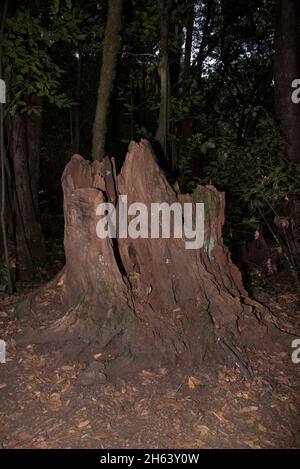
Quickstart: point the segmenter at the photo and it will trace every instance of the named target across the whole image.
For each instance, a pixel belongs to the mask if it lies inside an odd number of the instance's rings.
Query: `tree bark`
[[[117,53],[119,46],[119,33],[121,26],[121,20],[122,0],[109,0],[109,8],[106,28],[103,49],[103,54],[98,93],[96,112],[93,131],[92,156],[94,160],[102,160],[105,155],[105,140],[107,125],[107,114],[109,105],[109,101],[115,75],[116,62],[117,58]]]
[[[256,340],[264,336],[265,328],[259,326],[255,314],[262,314],[263,308],[249,298],[243,286],[241,276],[222,240],[222,228],[224,220],[224,195],[211,186],[200,187],[191,195],[181,194],[170,186],[157,164],[151,148],[146,140],[139,144],[132,142],[120,173],[116,175],[113,161],[108,159],[90,164],[78,155],[74,156],[66,167],[62,179],[64,195],[66,266],[59,283],[62,287],[62,297],[68,312],[32,341],[70,341],[79,340],[89,343],[96,341],[98,349],[103,352],[103,361],[112,356],[120,363],[137,363],[141,366],[174,363],[179,360],[199,366],[202,360],[216,356],[219,349],[219,343],[225,343],[234,349],[236,343],[249,339],[254,326]],[[143,202],[150,212],[151,202],[171,204],[175,202],[196,204],[203,201],[205,205],[205,239],[203,249],[186,250],[184,238],[124,238],[119,233],[116,239],[96,237],[96,225],[99,218],[96,214],[96,207],[104,201],[113,203],[117,210],[120,206],[120,195],[127,195],[128,203]],[[115,361],[110,359],[106,364],[110,374]]]
[[[8,198],[9,181],[7,181],[6,167],[7,157],[5,149],[4,130],[4,108],[5,104],[1,101],[0,106],[0,177],[0,189],[1,187],[0,196],[0,202],[1,212],[0,216],[1,220],[0,247],[0,258],[2,258],[2,251],[6,270],[6,279],[9,293],[12,294],[14,286],[11,271],[11,253],[9,247],[9,228],[11,228],[11,223],[9,223],[12,219],[9,205]],[[6,19],[8,8],[8,0],[5,0],[1,13],[0,44],[0,79],[2,79],[3,72],[2,59],[3,61],[2,45],[4,34]],[[4,100],[6,100],[6,96]]]
[[[293,103],[291,98],[293,90],[292,85],[293,80],[300,78],[300,30],[299,26],[300,8],[300,4],[298,0],[277,0],[276,24],[275,45],[274,71],[275,85],[275,105],[278,119],[281,126],[282,133],[287,142],[286,151],[287,155],[291,162],[296,163],[300,163],[300,104]]]
[[[15,210],[16,216],[16,231],[18,275],[20,279],[29,280],[34,277],[34,267],[40,265],[44,260],[44,252],[41,228],[37,221],[30,177],[29,159],[27,151],[26,128],[26,117],[16,114],[13,119],[12,126],[11,153],[13,162],[14,176],[16,192]]]
[[[184,77],[186,77],[190,71],[191,66],[192,50],[193,37],[194,27],[194,1],[189,1],[188,5],[188,9],[186,17],[186,36],[185,40],[184,59]]]
[[[41,146],[42,124],[42,111],[38,114],[34,113],[27,114],[25,118],[26,130],[26,140],[28,156],[28,160],[29,178],[31,189],[32,198],[36,217],[38,216],[39,185],[40,171],[40,152]],[[30,103],[41,108],[42,110],[43,98],[35,95],[36,96],[31,96]]]
[[[75,97],[76,105],[73,109],[73,113],[74,133],[74,138],[72,144],[73,149],[72,150],[74,154],[79,153],[80,149],[80,109],[81,91],[81,87],[82,65],[82,54],[79,50],[78,56],[77,71],[76,69],[77,75],[76,80]]]
[[[160,0],[160,58],[159,67],[160,89],[160,109],[158,123],[158,127],[156,133],[155,138],[159,143],[166,157],[167,154],[167,142],[169,130],[169,106],[170,102],[169,87],[169,67],[168,46],[169,24],[169,0]]]
[[[173,12],[172,18],[169,19],[169,37],[172,42],[172,47],[168,51],[169,73],[170,95],[177,95],[180,85],[180,78],[182,62],[182,53],[184,42],[184,33],[183,29],[184,23],[184,19],[182,13],[183,10],[186,5],[186,0],[170,0],[169,4],[169,8],[170,12]]]
[[[190,1],[188,5],[188,9],[186,19],[186,35],[184,55],[183,69],[182,78],[182,100],[184,101],[190,93],[191,75],[191,69],[192,47],[194,27],[194,1]],[[193,131],[193,121],[192,117],[188,116],[180,122],[179,128],[181,136],[185,139],[191,138]]]

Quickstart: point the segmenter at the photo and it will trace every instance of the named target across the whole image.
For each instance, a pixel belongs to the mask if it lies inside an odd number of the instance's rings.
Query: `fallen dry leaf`
[[[267,428],[261,424],[258,424],[258,429],[262,432],[264,433],[267,432]]]
[[[62,403],[60,397],[61,396],[57,393],[55,393],[51,395],[49,399],[41,399],[41,400],[47,408],[48,409],[54,412],[60,411],[62,407]]]
[[[201,437],[205,437],[206,436],[210,433],[210,429],[207,426],[203,425],[197,425],[197,429],[200,433]]]
[[[260,444],[256,441],[252,440],[247,440],[249,441],[244,441],[246,445],[248,445],[250,448],[255,449],[259,449],[261,448]]]
[[[294,404],[293,403],[289,403],[288,406],[291,411],[297,414],[298,412],[298,411]]]
[[[61,367],[62,370],[67,371],[73,371],[75,367],[74,365],[65,365]]]
[[[154,375],[155,374],[149,371],[144,369],[145,370],[142,370],[141,374],[145,377],[153,377]]]
[[[242,408],[236,411],[240,414],[248,413],[253,412],[254,412],[258,410],[258,407],[256,406],[250,406]]]
[[[83,428],[89,425],[90,421],[88,420],[84,420],[86,421],[82,421],[76,426],[79,428]]]
[[[191,375],[188,379],[188,386],[190,389],[194,389],[199,385],[201,384],[200,380],[192,376]]]
[[[47,449],[48,447],[47,443],[44,441],[41,441],[34,443],[33,447],[36,449]]]
[[[28,441],[32,439],[32,437],[29,433],[25,431],[21,431],[17,436],[19,441]]]

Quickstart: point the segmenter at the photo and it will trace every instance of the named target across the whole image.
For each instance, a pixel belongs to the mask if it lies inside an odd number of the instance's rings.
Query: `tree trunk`
[[[191,66],[192,50],[193,39],[194,25],[194,1],[189,1],[188,4],[188,9],[186,17],[186,36],[185,40],[184,59],[184,78],[186,78],[190,71]]]
[[[72,143],[73,153],[79,153],[80,149],[80,109],[81,91],[81,87],[82,65],[82,52],[79,50],[78,57],[76,85],[74,98],[76,102],[76,106],[72,109],[73,113],[74,133],[74,138]]]
[[[0,131],[1,137],[1,155],[0,184],[1,227],[0,236],[0,263],[5,265],[6,270],[4,275],[0,275],[0,291],[8,289],[9,293],[12,294],[14,289],[16,258],[15,231],[13,205],[13,187],[10,169],[4,139],[3,109],[1,109],[1,127]]]
[[[110,357],[118,358],[116,362],[110,359],[107,365],[110,373],[116,363],[131,362],[140,366],[152,365],[184,359],[186,363],[200,363],[205,358],[215,356],[220,343],[233,350],[240,338],[250,337],[254,325],[256,339],[265,332],[264,327],[259,327],[254,313],[261,313],[263,309],[249,298],[243,286],[241,276],[222,240],[222,228],[224,220],[224,195],[211,186],[203,187],[199,186],[192,195],[181,194],[170,186],[157,164],[151,148],[146,140],[139,144],[132,142],[120,174],[116,175],[114,161],[107,159],[91,164],[78,155],[74,156],[66,167],[62,179],[64,195],[66,267],[59,282],[63,285],[62,296],[68,312],[34,340],[39,341],[69,341],[80,340],[86,343],[97,342],[97,349],[103,352],[103,359]],[[195,209],[196,202],[205,202],[205,239],[203,249],[186,249],[184,238],[124,238],[119,231],[116,239],[96,237],[96,226],[99,219],[95,210],[103,201],[110,202],[118,209],[122,206],[120,195],[127,195],[128,206],[135,202],[143,202],[150,211],[151,202],[168,203],[191,203]]]
[[[28,156],[29,182],[30,182],[32,198],[34,206],[36,217],[38,216],[39,185],[40,171],[40,153],[41,145],[42,123],[42,114],[31,113],[25,116],[26,124],[26,139]],[[30,98],[30,103],[41,108],[43,103],[43,98],[35,95]]]
[[[172,43],[172,47],[168,49],[169,77],[170,95],[177,95],[180,87],[180,79],[182,60],[182,51],[184,43],[184,33],[183,29],[184,23],[182,15],[182,12],[186,4],[186,0],[169,0],[169,9],[173,14],[171,19],[169,19],[169,30],[168,35]]]
[[[300,30],[299,26],[300,8],[300,2],[297,0],[277,0],[276,24],[275,47],[274,72],[275,80],[275,100],[277,116],[280,123],[282,132],[287,142],[286,152],[291,162],[296,163],[300,163],[300,104],[296,104],[292,102],[292,83],[295,79],[300,78]]]
[[[29,159],[27,151],[26,128],[26,117],[16,114],[13,119],[12,126],[11,152],[13,163],[14,175],[16,191],[15,211],[16,215],[16,231],[18,275],[20,279],[28,280],[34,278],[34,267],[38,265],[44,261],[44,252],[41,228],[37,221],[31,184],[30,169],[33,170],[33,162],[29,168]]]
[[[12,216],[11,207],[9,204],[9,194],[10,182],[7,178],[7,159],[4,135],[4,108],[5,104],[1,101],[0,106],[0,185],[0,217],[1,221],[0,240],[0,261],[2,265],[2,258],[7,271],[4,279],[0,279],[0,290],[8,288],[9,293],[12,294],[14,286],[13,283],[13,278],[11,270],[12,250],[11,251]],[[1,11],[0,44],[0,78],[2,81],[3,73],[3,68],[2,64],[3,56],[2,48],[6,19],[8,8],[8,0],[5,0]],[[4,100],[6,100],[6,95]]]
[[[167,154],[167,142],[169,130],[169,104],[170,100],[169,91],[169,71],[168,46],[169,24],[169,0],[160,0],[160,61],[159,66],[160,88],[160,108],[158,126],[156,133],[155,138],[159,143],[166,157]]]
[[[194,10],[195,6],[193,1],[189,1],[186,19],[186,33],[184,55],[183,67],[182,80],[182,102],[190,95],[191,91],[191,68],[192,48],[194,28]],[[181,121],[179,127],[180,133],[184,140],[188,139],[192,137],[193,129],[193,119],[191,116],[187,116],[186,118]]]
[[[105,140],[107,125],[107,115],[109,104],[109,100],[114,80],[117,56],[117,52],[119,47],[119,37],[118,37],[121,26],[121,20],[122,0],[109,0],[109,7],[103,50],[103,54],[98,93],[96,112],[94,123],[93,132],[92,155],[94,160],[102,160],[105,155]]]
[[[277,0],[276,19],[275,47],[274,68],[275,90],[275,107],[282,134],[286,141],[286,147],[285,152],[292,164],[299,164],[300,160],[300,104],[293,103],[292,98],[293,89],[292,84],[293,81],[300,78],[300,29],[299,25],[300,11],[300,3],[296,0]],[[296,221],[296,225],[300,226],[300,202],[299,197],[294,197],[292,201],[293,211],[293,215]]]

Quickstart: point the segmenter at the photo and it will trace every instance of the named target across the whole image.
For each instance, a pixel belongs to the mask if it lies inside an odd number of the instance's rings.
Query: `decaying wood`
[[[82,339],[97,341],[102,350],[108,350],[125,359],[126,366],[137,357],[142,362],[176,361],[182,357],[200,363],[203,358],[215,354],[217,340],[228,337],[231,343],[252,340],[250,330],[255,329],[256,339],[265,334],[265,328],[259,320],[264,314],[263,307],[251,300],[244,288],[240,272],[231,260],[229,250],[223,245],[222,230],[224,219],[225,197],[212,186],[200,186],[191,194],[181,194],[170,185],[157,164],[149,143],[143,140],[139,143],[131,142],[121,173],[116,175],[114,161],[107,158],[103,161],[90,163],[78,155],[73,156],[65,169],[62,179],[64,194],[65,242],[66,266],[61,281],[63,298],[67,311],[46,334],[49,340]],[[114,240],[108,238],[100,239],[96,234],[96,225],[99,218],[96,214],[96,208],[101,202],[108,201],[118,207],[120,194],[127,195],[128,205],[134,202],[143,202],[149,209],[152,202],[205,203],[205,241],[202,249],[186,250],[184,239],[144,239],[118,238]]]

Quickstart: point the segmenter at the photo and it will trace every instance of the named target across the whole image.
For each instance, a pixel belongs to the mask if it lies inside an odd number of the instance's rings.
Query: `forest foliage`
[[[211,184],[226,192],[226,240],[235,245],[245,242],[259,230],[270,239],[277,239],[277,229],[274,219],[284,215],[288,200],[299,193],[299,165],[290,165],[284,154],[284,139],[279,130],[275,115],[273,67],[275,2],[271,0],[240,2],[232,0],[168,0],[169,22],[168,52],[170,109],[167,152],[163,166],[171,180],[177,180],[184,190],[190,191],[199,183]],[[43,190],[50,192],[54,178],[58,179],[64,166],[75,150],[90,159],[92,132],[108,5],[108,1],[36,0],[20,2],[8,16],[3,43],[3,64],[8,83],[7,120],[18,114],[41,114],[43,118],[41,161]],[[118,57],[107,125],[107,153],[116,157],[120,164],[130,140],[145,137],[153,142],[157,126],[160,102],[159,88],[160,22],[159,2],[148,0],[124,0]],[[33,94],[44,99],[38,105],[30,99]]]

